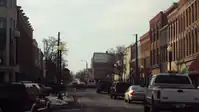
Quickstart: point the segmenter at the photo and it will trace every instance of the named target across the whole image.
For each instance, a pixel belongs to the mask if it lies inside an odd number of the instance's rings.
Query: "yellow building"
[[[124,55],[125,53],[123,62],[124,64],[123,73],[123,77],[122,77],[124,81],[127,81],[129,78],[130,73],[130,69],[131,65],[130,67],[131,57],[131,47],[132,49],[131,45],[129,46],[125,49],[125,51]]]

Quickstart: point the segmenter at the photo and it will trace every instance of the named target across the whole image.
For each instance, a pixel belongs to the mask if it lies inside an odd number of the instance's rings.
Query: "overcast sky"
[[[113,48],[118,45],[128,45],[135,42],[135,38],[132,34],[138,33],[139,37],[149,30],[149,26],[148,21],[160,11],[168,8],[175,0],[18,0],[18,5],[22,6],[26,15],[30,18],[30,22],[31,22],[34,29],[34,37],[38,42],[40,47],[43,48],[42,42],[42,38],[50,36],[57,36],[57,32],[61,31],[61,39],[66,42],[69,49],[68,55],[65,57],[68,61],[68,65],[69,69],[75,72],[81,69],[85,68],[85,63],[81,62],[81,60],[87,60],[90,66],[90,62],[93,52],[105,52],[108,48]]]

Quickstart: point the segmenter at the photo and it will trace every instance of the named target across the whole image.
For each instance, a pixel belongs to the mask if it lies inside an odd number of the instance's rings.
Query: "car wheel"
[[[128,95],[128,103],[131,104],[131,101]]]
[[[97,89],[96,93],[100,93],[99,89],[98,91]]]
[[[150,109],[147,105],[147,103],[145,99],[143,103],[144,103],[144,112],[150,112]]]
[[[150,108],[145,105],[144,106],[144,112],[150,112]]]
[[[159,112],[159,108],[158,110],[156,106],[155,107],[153,96],[152,98],[152,104],[150,110],[150,112]]]

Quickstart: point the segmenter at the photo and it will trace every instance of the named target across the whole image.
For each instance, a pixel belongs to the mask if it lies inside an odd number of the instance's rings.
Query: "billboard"
[[[93,60],[93,62],[102,63],[107,63],[109,60],[109,55],[105,53],[94,53]]]

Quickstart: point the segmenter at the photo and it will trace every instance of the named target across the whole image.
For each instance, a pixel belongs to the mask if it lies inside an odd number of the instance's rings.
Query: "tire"
[[[96,93],[101,93],[101,91],[97,90]]]
[[[150,108],[145,105],[144,106],[144,112],[150,112]]]
[[[114,96],[110,95],[110,98],[113,99],[113,97]]]
[[[147,105],[147,103],[145,99],[144,102],[144,112],[150,112],[150,109]]]
[[[47,106],[47,110],[48,112],[52,112],[52,109],[51,104],[48,104]]]
[[[128,103],[131,104],[131,101],[128,95]]]
[[[117,97],[118,96],[113,95],[113,99],[115,99],[116,101]]]
[[[152,102],[150,110],[150,112],[160,112],[158,108],[156,107],[155,106],[153,96],[152,98]]]

